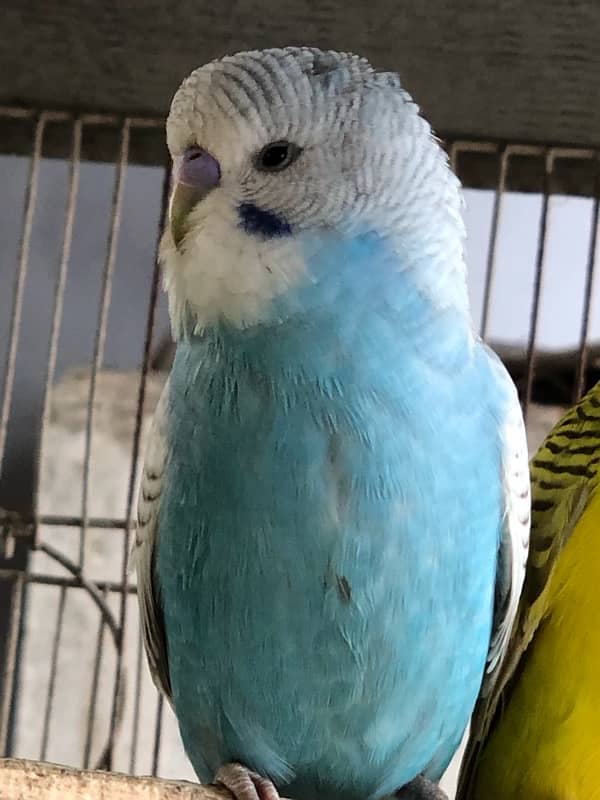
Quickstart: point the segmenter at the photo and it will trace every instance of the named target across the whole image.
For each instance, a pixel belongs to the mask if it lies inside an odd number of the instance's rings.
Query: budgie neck
[[[305,280],[269,301],[257,325],[239,326],[223,319],[201,327],[190,313],[180,339],[179,349],[191,355],[196,351],[195,344],[201,343],[204,358],[208,352],[216,361],[234,352],[238,363],[251,363],[265,372],[331,375],[336,373],[335,362],[368,362],[390,370],[394,361],[416,354],[445,371],[467,359],[474,340],[470,324],[462,260],[453,268],[440,264],[433,251],[412,255],[406,248],[394,247],[388,239],[374,234],[345,238],[328,233],[315,237],[304,237],[301,244],[307,268]]]
[[[424,295],[437,310],[452,307],[460,314],[469,316],[469,308],[463,247],[464,229],[458,211],[451,204],[429,211],[415,204],[408,214],[405,208],[382,217],[377,226],[351,225],[345,228],[304,231],[294,235],[262,240],[228,225],[222,233],[216,227],[208,248],[196,242],[167,270],[166,279],[175,338],[190,335],[220,320],[231,321],[235,327],[246,328],[256,323],[276,323],[319,309],[341,316],[368,310],[370,304],[384,300],[402,306],[403,298],[398,294],[410,287]],[[212,302],[211,310],[193,303],[195,288],[188,277],[188,292],[169,279],[169,273],[183,275],[187,273],[201,279]],[[222,266],[236,261],[237,280],[233,282]],[[221,293],[214,292],[214,284],[222,284]],[[269,284],[260,283],[264,274],[269,277]],[[401,223],[396,216],[401,212]]]

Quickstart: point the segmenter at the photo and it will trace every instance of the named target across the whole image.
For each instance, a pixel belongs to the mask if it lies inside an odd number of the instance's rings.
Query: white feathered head
[[[430,275],[424,284],[443,279],[445,272],[464,286],[462,250],[463,227],[458,183],[448,167],[448,160],[395,73],[376,72],[366,60],[355,55],[307,48],[289,48],[240,53],[208,64],[194,71],[183,83],[173,99],[167,125],[168,146],[174,161],[174,182],[167,227],[161,249],[175,334],[190,315],[198,328],[220,319],[244,327],[264,320],[269,302],[305,280],[315,280],[307,271],[306,242],[320,236],[353,237],[372,232],[387,239],[400,252],[413,254],[415,263],[428,262]]]

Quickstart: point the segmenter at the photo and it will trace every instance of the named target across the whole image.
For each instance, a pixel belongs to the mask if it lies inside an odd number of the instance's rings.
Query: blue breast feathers
[[[274,301],[273,318],[287,321],[241,331],[222,325],[179,344],[171,378],[168,481],[160,510],[156,572],[167,633],[169,666],[175,706],[186,749],[201,779],[210,780],[221,763],[236,759],[288,786],[284,792],[301,800],[321,794],[336,800],[378,799],[422,772],[438,779],[458,745],[480,685],[490,634],[497,547],[503,512],[500,427],[505,400],[490,371],[485,351],[472,340],[467,321],[451,308],[440,311],[413,285],[411,274],[376,236],[353,241],[306,241],[307,263],[314,281]]]

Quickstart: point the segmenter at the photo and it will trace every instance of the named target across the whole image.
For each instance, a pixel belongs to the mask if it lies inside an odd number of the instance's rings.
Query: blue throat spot
[[[258,207],[252,203],[241,203],[238,208],[241,225],[245,231],[251,234],[259,234],[266,238],[270,238],[288,236],[292,234],[292,229],[288,222],[271,211],[265,210]]]

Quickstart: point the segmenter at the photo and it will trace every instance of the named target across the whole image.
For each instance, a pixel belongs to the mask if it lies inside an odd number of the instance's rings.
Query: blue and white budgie
[[[528,540],[529,492],[526,440],[516,392],[500,361],[472,333],[467,298],[459,185],[444,154],[395,74],[377,72],[359,56],[304,48],[239,53],[196,69],[175,94],[166,128],[174,166],[174,186],[161,253],[177,351],[168,384],[158,407],[142,483],[136,549],[142,624],[151,671],[175,709],[186,751],[201,780],[219,779],[241,800],[276,798],[279,787],[296,800],[364,800],[383,797],[414,780],[438,781],[461,740],[487,667],[490,681],[504,650],[522,582]]]

